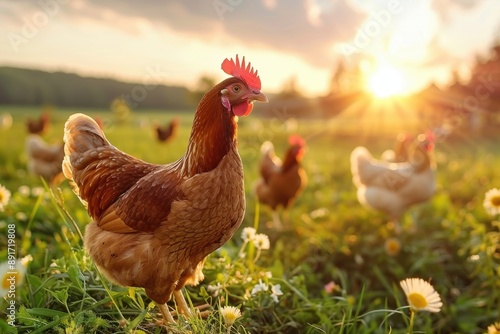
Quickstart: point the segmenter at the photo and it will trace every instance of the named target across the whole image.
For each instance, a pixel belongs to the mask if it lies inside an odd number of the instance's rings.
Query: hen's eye
[[[241,86],[237,85],[235,85],[232,90],[233,90],[234,93],[238,93],[241,89]]]

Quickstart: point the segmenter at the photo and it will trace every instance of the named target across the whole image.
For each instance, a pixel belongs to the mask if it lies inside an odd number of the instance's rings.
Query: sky
[[[360,65],[371,86],[381,84],[376,78],[388,78],[398,85],[401,92],[419,90],[432,83],[443,85],[450,82],[454,69],[466,78],[470,68],[478,56],[487,57],[491,46],[500,40],[500,0],[233,0],[138,1],[132,0],[0,0],[0,66],[15,66],[55,71],[75,72],[84,76],[107,77],[141,83],[161,83],[194,87],[202,74],[221,79],[227,77],[220,69],[221,60],[237,55],[245,56],[260,73],[263,92],[279,92],[286,81],[295,78],[299,91],[308,96],[324,95],[328,91],[331,78],[340,61],[348,67]]]

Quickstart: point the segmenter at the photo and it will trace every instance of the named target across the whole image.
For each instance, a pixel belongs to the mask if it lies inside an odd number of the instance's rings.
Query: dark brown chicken
[[[282,227],[277,211],[280,206],[287,209],[300,194],[307,183],[307,176],[304,169],[302,168],[301,163],[305,148],[305,142],[300,136],[290,136],[289,141],[289,147],[287,151],[283,163],[275,154],[273,144],[268,141],[264,143],[261,148],[262,155],[260,163],[260,171],[261,179],[258,180],[255,190],[260,202],[270,206],[273,211],[273,220],[276,228]]]
[[[50,125],[50,114],[47,112],[42,112],[42,113],[38,119],[35,119],[27,118],[26,123],[28,133],[33,134],[42,134],[47,131]]]
[[[181,292],[182,286],[198,284],[203,278],[202,270],[205,257],[228,241],[244,219],[245,204],[242,163],[237,150],[237,116],[246,116],[251,113],[254,101],[267,102],[267,98],[260,90],[260,79],[249,63],[240,63],[237,55],[236,62],[227,59],[221,64],[224,72],[233,76],[218,84],[205,94],[197,108],[186,153],[178,161],[165,165],[157,165],[144,162],[117,149],[108,142],[103,132],[92,118],[81,114],[72,115],[66,123],[64,137],[66,155],[63,164],[64,175],[70,180],[77,195],[86,203],[88,211],[93,220],[87,227],[84,242],[87,250],[98,266],[109,279],[121,285],[143,287],[149,297],[157,303],[166,321],[173,322],[172,317],[165,303],[174,295],[178,311],[187,315],[192,314]]]
[[[175,138],[176,135],[179,127],[179,118],[175,118],[171,120],[171,122],[164,126],[163,127],[157,124],[154,127],[156,134],[157,139],[161,142],[168,142]]]

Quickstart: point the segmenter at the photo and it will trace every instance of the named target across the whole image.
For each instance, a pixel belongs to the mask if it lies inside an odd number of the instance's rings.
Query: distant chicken
[[[161,142],[168,142],[175,138],[177,134],[179,126],[179,118],[175,118],[171,120],[171,122],[163,127],[159,125],[155,125],[154,128],[156,132],[157,139]]]
[[[64,156],[64,146],[62,143],[53,145],[46,143],[39,135],[33,134],[27,136],[25,149],[27,157],[27,163],[28,171],[34,175],[43,177],[48,183],[58,184],[62,180],[62,163]]]
[[[432,197],[435,191],[436,166],[432,155],[433,145],[433,137],[431,133],[426,135],[420,134],[410,149],[407,162],[393,163],[374,159],[365,147],[356,147],[351,154],[351,170],[353,177],[353,182],[357,188],[357,196],[360,203],[368,207],[385,212],[397,223],[406,210],[412,205],[426,201]]]
[[[28,133],[33,134],[42,134],[46,132],[50,126],[50,114],[47,112],[43,112],[38,119],[35,119],[27,118],[26,123]]]
[[[288,209],[294,201],[301,193],[307,183],[307,175],[301,164],[305,148],[305,140],[299,136],[294,135],[289,137],[289,147],[287,151],[283,163],[275,154],[273,144],[268,141],[264,142],[261,149],[260,173],[261,177],[256,183],[255,191],[260,202],[269,206],[273,212],[273,221],[275,228],[280,229],[283,227],[277,211],[280,206],[284,209]]]
[[[216,85],[203,96],[197,108],[186,153],[177,161],[164,165],[150,164],[128,155],[111,145],[95,121],[83,114],[72,115],[65,124],[64,137],[66,155],[63,164],[64,175],[69,179],[75,192],[85,204],[93,220],[86,228],[84,244],[96,264],[110,280],[125,286],[143,287],[147,295],[157,303],[165,321],[170,322],[174,321],[166,303],[174,295],[178,312],[187,316],[192,314],[180,290],[186,285],[197,285],[204,277],[202,270],[205,258],[231,238],[242,222],[245,210],[245,203],[242,162],[237,150],[237,117],[251,114],[254,101],[267,102],[267,97],[260,92],[261,84],[257,71],[236,56],[236,61],[225,59],[222,64],[223,71],[232,76]]]
[[[408,161],[409,155],[408,157],[410,146],[412,145],[414,138],[409,134],[404,133],[400,133],[396,138],[396,142],[393,150],[387,150],[382,153],[381,159],[388,162],[403,162]]]

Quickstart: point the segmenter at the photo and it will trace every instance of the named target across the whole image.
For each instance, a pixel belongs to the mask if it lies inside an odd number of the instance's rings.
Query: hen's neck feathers
[[[299,162],[297,159],[297,154],[296,149],[295,149],[292,147],[290,147],[287,152],[285,156],[285,158],[282,165],[282,172],[285,172],[293,166],[294,166],[300,163]]]
[[[220,91],[229,84],[238,79],[231,78],[221,82],[204,95],[199,104],[195,114],[191,133],[187,150],[183,158],[182,169],[182,174],[186,176],[190,177],[196,174],[210,171],[214,169],[229,151],[233,145],[237,146],[237,124],[234,114],[222,105]]]
[[[432,156],[432,153],[428,151],[419,145],[415,148],[415,149],[414,153],[410,156],[410,163],[415,167],[415,171],[420,173],[430,168],[431,169],[435,169],[435,162]]]

